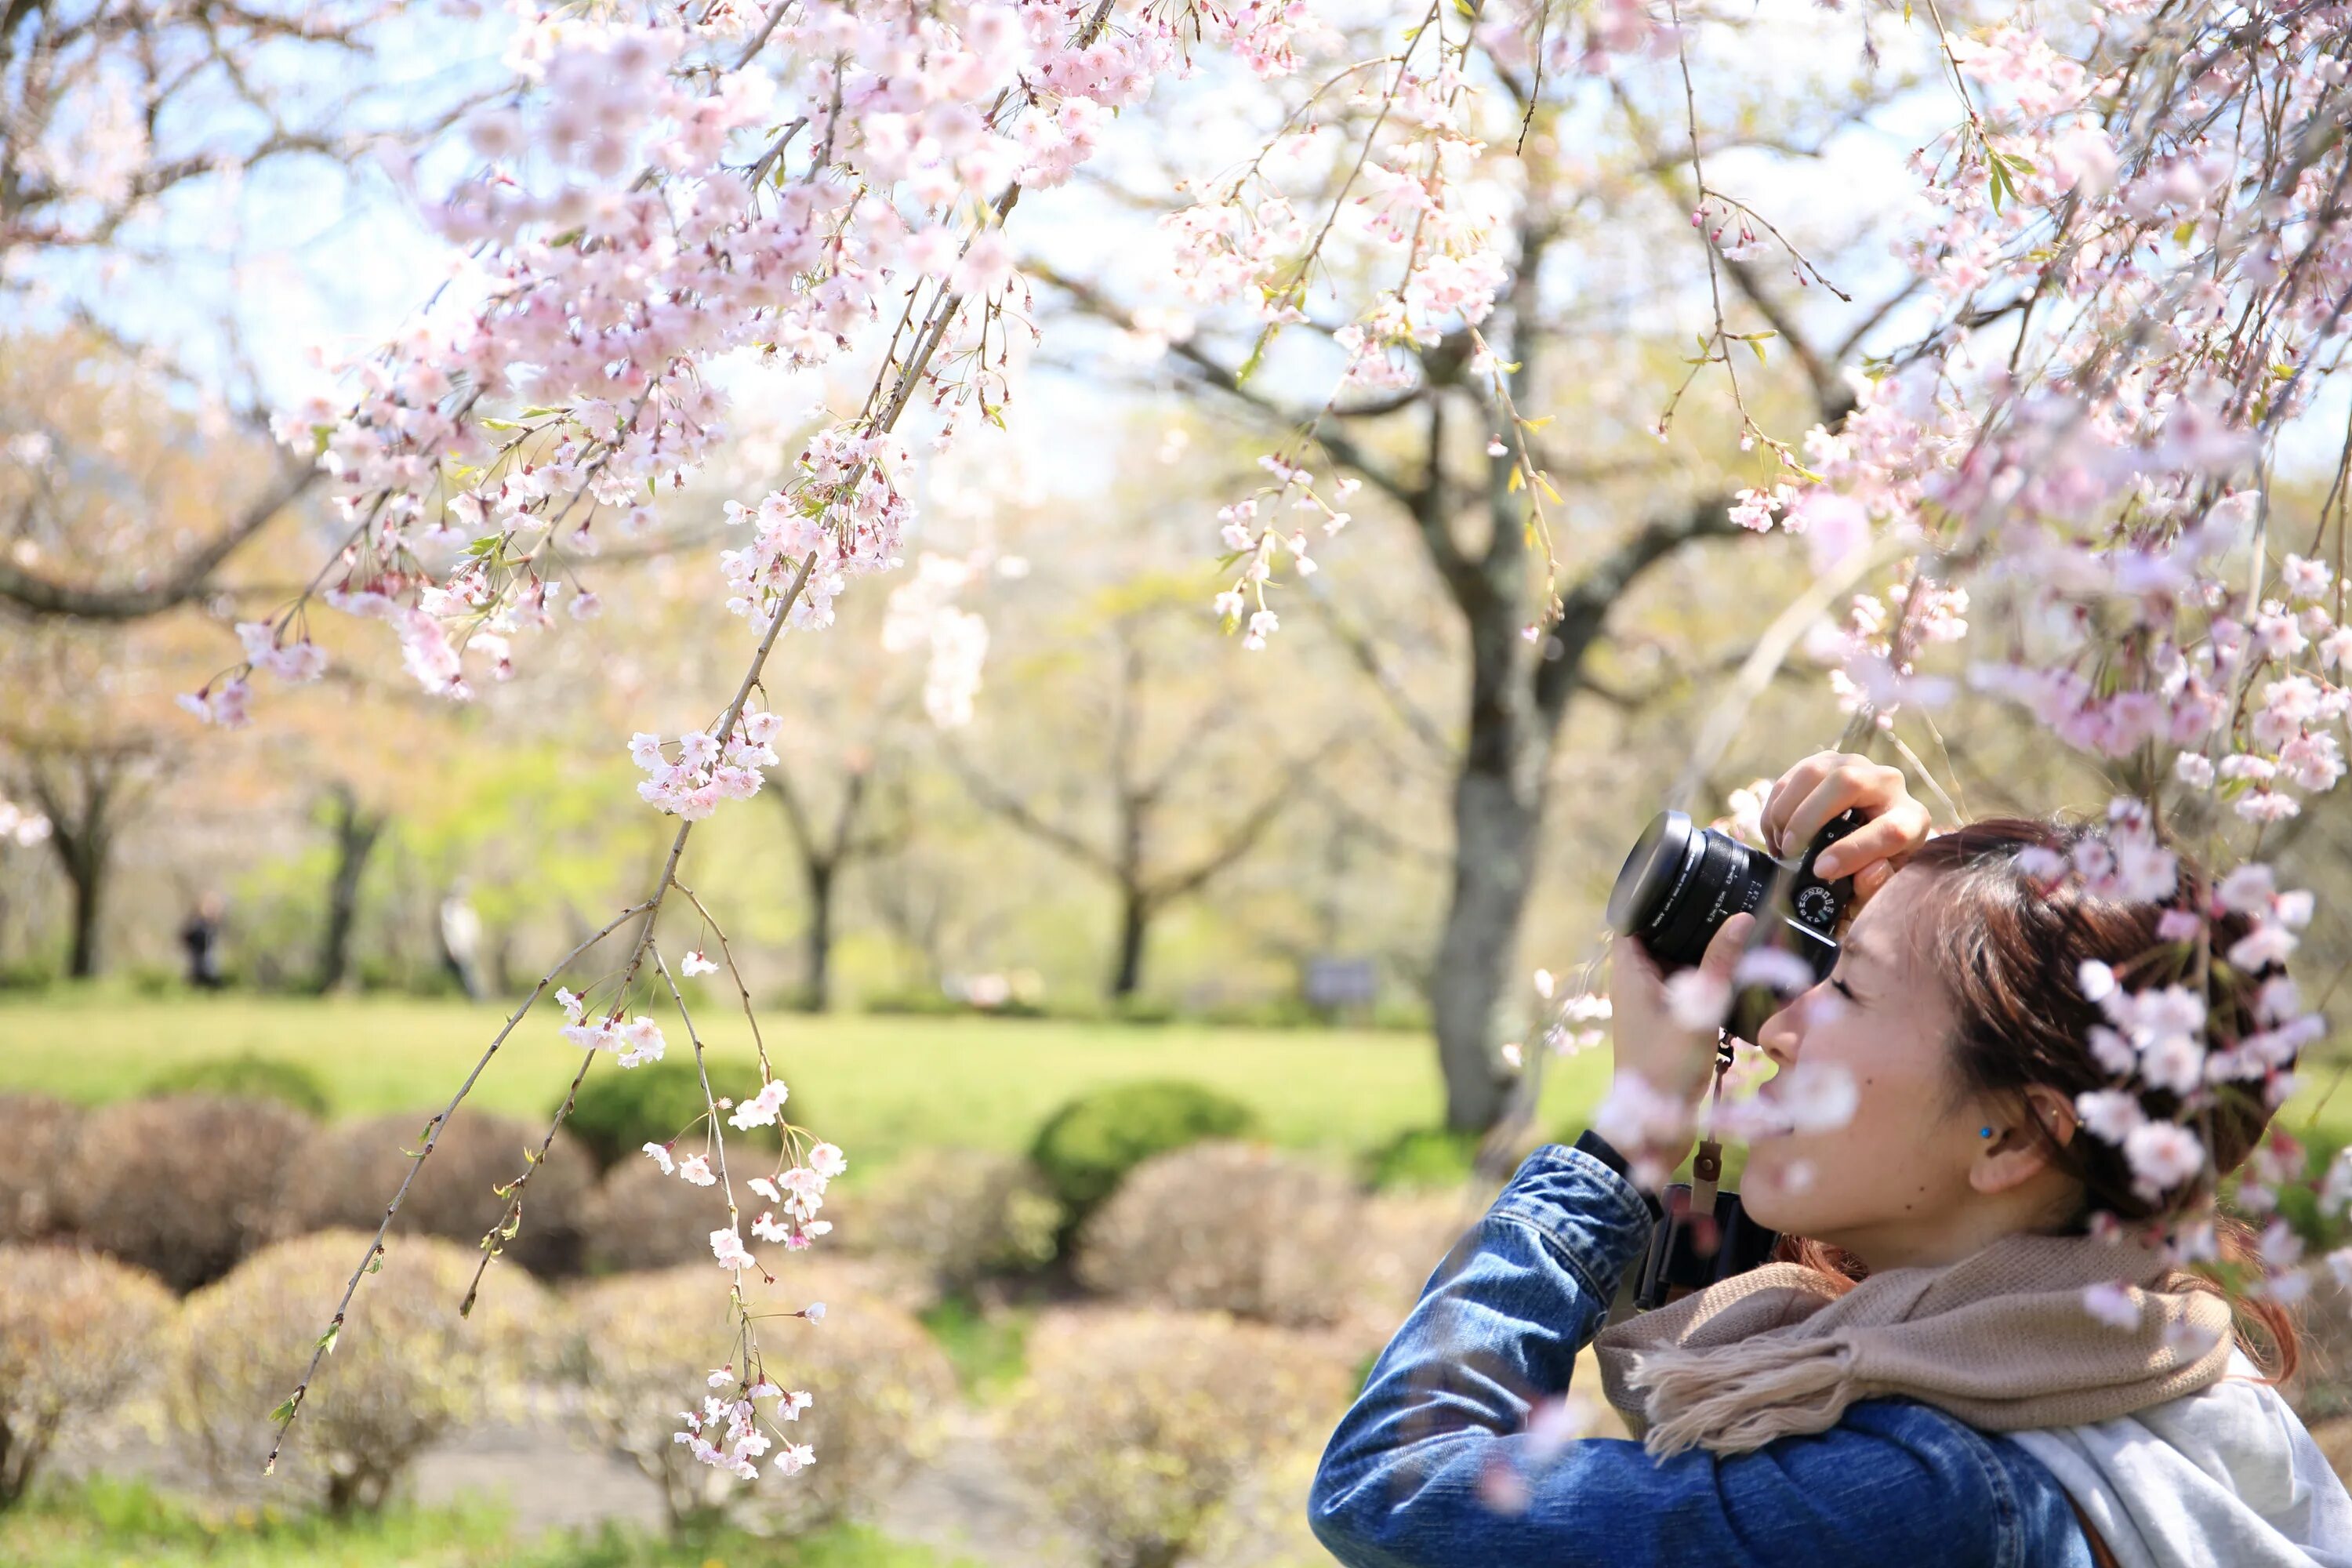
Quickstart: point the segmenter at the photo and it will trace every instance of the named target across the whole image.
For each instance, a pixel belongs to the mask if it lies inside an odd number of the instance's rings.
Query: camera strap
[[[1711,1133],[1700,1141],[1693,1159],[1690,1207],[1694,1215],[1713,1215],[1722,1170],[1721,1146]],[[1711,1127],[1719,1104],[1724,1078],[1733,1059],[1733,1045],[1728,1032],[1719,1032],[1715,1067],[1709,1092],[1709,1120]]]

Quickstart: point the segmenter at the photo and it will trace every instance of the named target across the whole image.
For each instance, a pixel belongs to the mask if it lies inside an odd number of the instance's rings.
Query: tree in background
[[[1285,735],[1243,682],[1201,647],[1204,614],[1192,584],[1159,576],[1101,591],[1054,630],[1050,651],[1032,658],[1009,700],[1023,713],[1053,712],[1067,742],[1040,746],[1036,725],[1020,739],[1022,756],[985,764],[950,742],[945,754],[974,800],[1007,825],[1055,849],[1109,886],[1117,904],[1105,993],[1115,1001],[1135,996],[1141,984],[1150,926],[1171,904],[1194,896],[1255,850],[1301,797],[1304,779],[1333,760],[1344,736],[1321,714],[1304,734]],[[1002,781],[1025,776],[1043,784],[1035,795]],[[1252,795],[1234,801],[1237,780],[1247,780]]]
[[[1578,698],[1608,688],[1605,667],[1638,584],[1688,545],[1740,535],[1729,514],[1740,467],[1711,407],[1675,428],[1671,411],[1695,371],[1684,322],[1645,303],[1715,289],[1723,341],[1702,335],[1701,358],[1719,357],[1726,341],[1760,363],[1743,392],[1759,412],[1835,428],[1854,401],[1837,371],[1906,289],[1900,280],[1882,286],[1880,302],[1835,315],[1800,309],[1795,296],[1848,261],[1871,213],[1814,224],[1835,257],[1763,262],[1709,256],[1693,277],[1693,161],[1738,171],[1740,190],[1785,184],[1918,84],[1898,69],[1857,78],[1837,52],[1805,61],[1791,29],[1828,45],[1843,20],[1775,16],[1743,23],[1716,17],[1696,63],[1714,102],[1693,147],[1676,79],[1633,67],[1549,74],[1521,54],[1494,53],[1478,172],[1512,194],[1486,241],[1508,279],[1482,319],[1400,337],[1378,371],[1325,402],[1328,366],[1348,360],[1363,325],[1328,302],[1355,288],[1362,253],[1341,244],[1263,269],[1269,288],[1295,289],[1300,310],[1224,309],[1191,318],[1212,267],[1186,253],[1198,189],[1167,153],[1118,170],[1128,203],[1160,211],[1181,260],[1165,273],[1145,273],[1112,249],[1087,274],[1042,253],[1025,264],[1065,307],[1119,334],[1087,368],[1116,378],[1121,358],[1160,355],[1148,385],[1195,397],[1290,463],[1319,456],[1363,489],[1331,504],[1375,514],[1352,527],[1404,529],[1427,569],[1415,576],[1456,618],[1457,689],[1441,707],[1395,705],[1398,739],[1451,773],[1452,887],[1427,969],[1451,1127],[1481,1131],[1501,1115],[1514,1077],[1500,1047],[1518,1032],[1522,935],[1560,734]],[[1348,153],[1386,103],[1370,93],[1318,104],[1308,175],[1286,186],[1244,171],[1235,212],[1269,200],[1302,213],[1346,207],[1361,178]],[[1346,602],[1290,596],[1284,616],[1339,618],[1362,668],[1394,692],[1393,655]],[[1342,35],[1305,72],[1317,80],[1372,52],[1366,39]],[[1750,46],[1787,56],[1788,71],[1759,79],[1730,66]],[[1328,552],[1369,548],[1349,533]],[[1190,272],[1195,298],[1167,290]],[[1188,99],[1161,112],[1199,112]]]
[[[102,341],[219,423],[267,439],[270,406],[243,352],[247,326],[236,318],[242,270],[257,261],[238,214],[248,184],[303,181],[314,211],[347,191],[356,163],[372,146],[425,146],[473,101],[460,86],[395,81],[376,51],[393,39],[403,7],[373,0],[157,4],[145,0],[24,0],[0,12],[0,292],[15,335],[38,324]],[[0,601],[20,615],[124,622],[158,615],[211,592],[222,565],[269,530],[321,477],[309,454],[266,455],[212,493],[184,526],[121,549],[59,559],[47,542],[68,526],[85,546],[97,542],[77,492],[106,482],[89,468],[110,454],[20,407],[0,443],[34,484],[0,508]],[[160,289],[176,304],[162,329],[134,303]],[[8,354],[73,352],[67,341],[37,346],[18,338]]]

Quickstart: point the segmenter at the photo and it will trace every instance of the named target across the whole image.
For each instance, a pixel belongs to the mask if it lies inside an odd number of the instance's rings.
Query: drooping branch
[[[121,622],[146,618],[205,595],[212,587],[214,574],[232,556],[319,480],[321,472],[313,465],[283,467],[267,489],[215,536],[169,565],[131,584],[86,586],[59,581],[26,569],[0,554],[0,598],[28,615]]]

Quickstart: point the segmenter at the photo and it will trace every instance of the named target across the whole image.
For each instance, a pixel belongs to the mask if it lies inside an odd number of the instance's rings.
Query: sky
[[[311,161],[265,165],[236,187],[172,206],[152,239],[158,261],[101,273],[78,264],[56,274],[60,289],[202,370],[243,354],[255,368],[263,399],[283,407],[332,384],[331,367],[395,335],[448,272],[452,254],[418,216],[415,194],[446,187],[473,163],[459,137],[445,137],[411,170],[367,156],[347,170]],[[1793,233],[1822,237],[1892,228],[1916,204],[1904,157],[1952,122],[1948,94],[1938,86],[1912,94],[1809,163],[1764,156],[1722,159],[1708,173]],[[285,84],[298,102],[366,128],[494,89],[506,79],[499,58],[510,23],[495,9],[469,18],[421,5],[394,17],[364,66],[299,56]],[[1769,25],[1742,33],[1739,58],[1694,61],[1706,100],[1758,79],[1791,91],[1852,69],[1856,26],[1874,25],[1887,71],[1921,68],[1929,35],[1881,15],[1871,24],[1797,0],[1764,0]],[[1106,394],[1099,374],[1062,374],[1050,353],[1024,381],[1010,437],[994,437],[996,466],[1027,474],[1050,473],[1080,493],[1100,486],[1113,445],[1068,438],[1138,405]],[[1247,155],[1264,133],[1263,119],[1213,65],[1194,82],[1164,89],[1123,144],[1115,134],[1104,170],[1125,184],[1154,184],[1160,150],[1181,143],[1191,164],[1209,173]],[[1085,183],[1025,200],[1016,216],[1018,241],[1083,272],[1093,258],[1150,255],[1150,227]],[[806,377],[799,384],[744,384],[743,423],[789,430],[825,389]],[[1902,268],[1893,256],[1863,245],[1841,259],[1840,279],[1859,300],[1876,298],[1898,285]],[[2288,467],[2330,461],[2347,394],[2340,387],[2287,446]],[[1649,328],[1705,321],[1696,299],[1664,289],[1622,299],[1628,320]],[[1267,384],[1311,406],[1333,367],[1326,355],[1274,363]],[[1909,324],[1898,317],[1880,335],[1897,339]],[[1151,297],[1150,279],[1139,275],[1136,300]]]

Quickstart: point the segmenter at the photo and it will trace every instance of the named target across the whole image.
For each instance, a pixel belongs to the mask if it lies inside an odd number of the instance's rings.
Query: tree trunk
[[[805,990],[801,1003],[804,1010],[816,1015],[828,1011],[830,1000],[830,961],[836,866],[834,862],[811,857],[804,858],[805,881],[809,902],[809,923],[805,940]]]
[[[99,971],[99,938],[103,876],[102,862],[91,861],[68,871],[72,889],[71,945],[68,967],[68,976],[78,979],[94,978]]]
[[[1117,957],[1109,988],[1110,998],[1116,1001],[1130,997],[1139,990],[1151,910],[1149,900],[1141,889],[1130,884],[1120,889],[1120,921]]]
[[[1503,1065],[1500,1049],[1512,1021],[1510,981],[1538,841],[1547,765],[1559,715],[1540,711],[1518,655],[1520,606],[1517,594],[1500,593],[1463,605],[1471,640],[1471,680],[1465,747],[1454,795],[1454,873],[1431,989],[1449,1129],[1483,1131],[1503,1115],[1513,1076]]]
[[[357,918],[360,885],[369,859],[386,824],[385,815],[362,812],[352,789],[339,783],[330,791],[335,811],[332,824],[336,861],[328,889],[328,907],[314,984],[322,994],[339,988],[348,977],[351,942]]]

